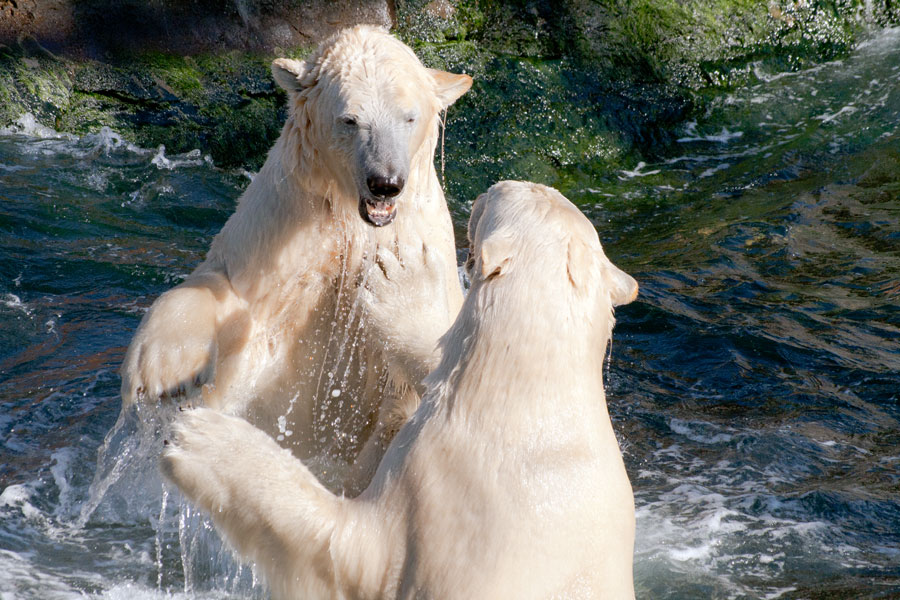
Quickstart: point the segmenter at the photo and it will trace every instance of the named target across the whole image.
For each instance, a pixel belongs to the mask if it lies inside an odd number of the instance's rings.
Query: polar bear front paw
[[[188,496],[208,509],[213,506],[220,507],[229,497],[229,483],[226,470],[237,463],[236,457],[246,445],[245,437],[248,429],[253,430],[251,426],[241,419],[223,414],[212,409],[198,408],[181,412],[172,428],[172,437],[166,441],[160,464],[163,474]]]
[[[401,366],[414,386],[418,388],[421,380],[436,364],[438,359],[437,342],[451,324],[451,318],[445,277],[446,267],[437,252],[423,244],[419,246],[406,245],[400,247],[397,255],[383,247],[378,250],[373,268],[369,271],[361,296],[365,304],[369,327],[382,342],[388,358]]]
[[[177,288],[159,298],[145,317],[128,350],[122,368],[122,394],[124,403],[146,401],[184,396],[213,380],[217,352],[215,306],[209,306],[202,290]]]
[[[165,477],[177,486],[188,497],[207,511],[234,521],[236,511],[252,514],[251,505],[273,498],[271,494],[260,499],[259,490],[269,482],[279,483],[280,477],[271,473],[285,473],[301,464],[286,450],[281,448],[267,435],[243,419],[208,408],[196,408],[179,412],[160,460],[160,468]]]

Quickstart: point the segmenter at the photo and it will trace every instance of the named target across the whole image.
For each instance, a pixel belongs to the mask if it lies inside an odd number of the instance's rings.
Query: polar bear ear
[[[614,265],[605,255],[602,250],[599,250],[600,258],[601,285],[609,292],[612,305],[617,306],[627,304],[636,299],[638,292],[638,284],[632,277]],[[592,268],[591,264],[595,259],[592,255],[598,252],[587,245],[580,239],[574,238],[569,241],[567,270],[570,281],[576,289],[583,290],[592,285],[591,278]]]
[[[305,62],[284,58],[280,58],[273,61],[271,69],[274,78],[278,85],[288,92],[298,92],[303,89],[302,79],[309,69]]]
[[[444,109],[451,105],[471,88],[473,81],[469,75],[461,74],[456,74],[434,69],[428,69],[437,84],[435,90],[441,105],[441,109]]]
[[[511,239],[506,236],[496,234],[482,241],[480,249],[481,268],[482,278],[486,280],[495,276],[500,276],[508,273],[511,266],[511,259],[513,255],[513,244]]]

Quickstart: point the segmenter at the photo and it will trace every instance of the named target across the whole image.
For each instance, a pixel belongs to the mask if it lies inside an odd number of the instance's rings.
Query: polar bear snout
[[[383,175],[379,174],[369,174],[366,178],[366,184],[369,194],[361,195],[359,203],[360,214],[364,221],[374,226],[379,227],[387,225],[393,221],[397,208],[394,200],[403,190],[405,183],[405,177],[400,174]]]
[[[398,174],[388,176],[374,175],[369,175],[366,182],[369,190],[374,196],[382,198],[392,198],[400,193],[404,187],[405,181],[404,177]]]
[[[365,182],[359,181],[360,213],[364,221],[378,228],[392,222],[396,214],[396,199],[404,190],[411,160],[408,150],[410,144],[408,128],[386,127],[371,127],[368,142],[361,147],[358,153],[360,170]]]

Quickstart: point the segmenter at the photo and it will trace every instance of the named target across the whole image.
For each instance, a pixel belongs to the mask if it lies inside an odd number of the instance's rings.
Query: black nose
[[[379,197],[393,197],[399,194],[402,190],[405,182],[401,176],[396,175],[391,177],[371,176],[367,178],[367,187],[372,194]]]

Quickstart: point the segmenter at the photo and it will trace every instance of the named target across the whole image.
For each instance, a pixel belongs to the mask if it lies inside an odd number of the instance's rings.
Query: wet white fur
[[[634,529],[633,495],[607,410],[602,380],[605,353],[613,323],[613,306],[632,301],[638,292],[635,281],[607,260],[589,220],[555,190],[529,183],[503,182],[476,200],[469,228],[474,252],[470,273],[474,283],[455,322],[441,342],[444,352],[419,409],[392,442],[370,486],[355,500],[334,496],[322,487],[302,463],[244,420],[203,409],[186,412],[176,427],[176,436],[163,457],[162,470],[189,498],[211,514],[218,527],[247,559],[255,561],[265,574],[275,598],[415,598],[448,600],[584,598],[633,599],[632,564]]]
[[[461,306],[452,223],[433,164],[440,112],[470,87],[472,78],[426,69],[406,46],[380,29],[363,26],[343,31],[304,62],[281,58],[272,65],[275,78],[288,92],[289,117],[264,166],[240,199],[237,209],[214,240],[205,261],[180,285],[162,295],[151,307],[131,342],[122,369],[123,407],[202,389],[204,405],[243,416],[273,435],[288,432],[283,442],[302,458],[327,452],[351,460],[362,450],[374,469],[388,439],[416,406],[422,378],[437,362],[436,343]],[[404,191],[397,197],[397,217],[391,225],[377,229],[364,222],[358,212],[360,172],[366,161],[384,158],[366,155],[358,137],[339,120],[351,108],[365,126],[378,123],[408,151],[409,173]],[[403,258],[407,286],[367,285],[372,270],[380,271],[378,254]],[[361,488],[372,474],[364,467],[346,489]],[[288,416],[279,428],[278,416]],[[339,401],[331,394],[340,387]]]

